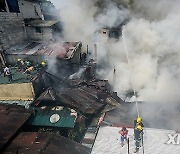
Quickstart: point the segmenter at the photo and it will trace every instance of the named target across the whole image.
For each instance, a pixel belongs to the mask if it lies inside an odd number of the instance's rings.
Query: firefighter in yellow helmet
[[[17,65],[18,69],[21,69],[21,59],[19,57],[17,60]]]
[[[141,117],[137,117],[136,122],[137,120],[137,123],[143,122],[142,121]]]
[[[42,66],[40,67],[45,67],[46,66],[46,62],[44,61],[42,61],[40,65]]]
[[[134,122],[134,138],[136,147],[134,153],[137,153],[139,150],[143,136],[143,128],[144,126],[142,122],[142,118],[138,116],[136,120]]]

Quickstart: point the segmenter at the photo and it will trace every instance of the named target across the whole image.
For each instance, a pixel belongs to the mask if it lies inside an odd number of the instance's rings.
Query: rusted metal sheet
[[[110,87],[108,81],[106,80],[97,80],[99,79],[91,81],[85,82],[87,81],[83,81],[77,85],[76,83],[75,87],[72,87],[72,88],[56,94],[58,96],[60,101],[64,104],[75,108],[80,111],[86,114],[94,114],[101,110],[102,109],[107,105],[106,110],[107,111],[111,110],[115,108],[122,102],[124,102],[116,95],[118,94],[111,91],[110,92]]]
[[[16,46],[6,51],[9,57],[9,55],[11,55],[15,56],[16,54],[17,58],[19,55],[19,58],[24,55],[29,56],[44,56],[53,57],[57,57],[61,59],[69,59],[73,57],[74,53],[75,52],[77,48],[81,47],[81,42],[58,42],[56,43],[48,43],[44,44],[34,43],[29,44],[29,43],[26,45],[22,45]]]
[[[49,144],[47,146],[45,152],[44,150],[44,154],[48,154],[52,153],[57,154],[61,153],[64,154],[90,154],[90,148],[84,146],[80,144],[73,141],[67,139],[67,138],[56,136],[52,136],[52,137]]]
[[[30,116],[31,116],[32,112],[31,110],[27,110],[22,107],[14,106],[10,106],[0,105],[0,118],[1,116],[0,125],[0,149],[2,149],[10,139],[11,139],[27,120]]]
[[[5,154],[12,154],[16,153],[21,154],[48,154],[52,153],[57,154],[88,154],[90,153],[90,149],[78,143],[72,141],[66,138],[61,136],[54,133],[47,133],[41,132],[43,133],[33,132],[21,132],[10,144],[7,149],[2,153]]]
[[[100,99],[98,99],[97,95],[92,94],[87,91],[88,88],[87,87],[85,88],[73,88],[63,92],[57,94],[60,99],[61,100],[63,104],[68,105],[75,108],[80,111],[86,114],[94,114],[98,112],[101,108],[105,106],[105,102],[104,104]]]
[[[50,87],[51,88],[49,88],[45,91],[34,101],[33,106],[37,106],[40,107],[41,106],[45,106],[47,102],[51,102],[53,106],[54,105],[55,106],[59,104],[57,104],[58,100],[58,97],[57,99],[56,93],[54,89]]]

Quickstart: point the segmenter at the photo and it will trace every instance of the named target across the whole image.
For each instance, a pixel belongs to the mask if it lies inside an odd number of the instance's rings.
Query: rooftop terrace
[[[0,79],[0,84],[4,84],[15,83],[29,83],[32,79],[36,77],[38,73],[38,71],[36,70],[31,71],[31,76],[33,77],[27,77],[26,73],[23,72],[17,69],[19,68],[16,67],[11,67],[11,70],[13,81],[11,82],[8,81],[8,77],[5,76],[5,78],[3,74],[1,74]]]

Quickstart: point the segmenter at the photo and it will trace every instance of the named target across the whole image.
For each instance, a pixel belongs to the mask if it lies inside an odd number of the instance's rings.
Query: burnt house
[[[100,112],[106,107],[107,111],[108,110],[117,106],[121,100],[117,95],[117,94],[110,91],[110,88],[108,82],[105,80],[96,80],[92,81],[83,81],[77,85],[77,84],[73,87],[63,91],[58,92],[57,95],[60,100],[62,104],[73,107],[74,108],[85,115],[95,115]]]
[[[119,28],[103,28],[99,31],[102,36],[103,37],[107,39],[110,38],[118,39],[120,37],[121,33],[121,29]]]
[[[123,22],[118,25],[114,27],[105,27],[99,30],[100,35],[101,33],[102,38],[109,39],[113,39],[118,40],[119,38],[122,34],[122,28],[129,20],[129,18],[126,18],[126,20],[125,18]]]

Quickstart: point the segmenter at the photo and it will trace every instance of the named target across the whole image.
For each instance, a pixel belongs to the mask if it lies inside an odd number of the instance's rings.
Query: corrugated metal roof
[[[18,130],[27,120],[31,115],[33,113],[29,110],[27,110],[21,107],[16,106],[12,106],[8,105],[9,106],[4,105],[0,105],[0,138],[0,149],[2,149],[7,142],[15,135]]]
[[[96,113],[104,107],[106,106],[106,112],[108,109],[108,111],[113,109],[121,103],[122,101],[117,95],[117,93],[111,92],[109,87],[109,83],[107,81],[103,80],[97,80],[95,81],[85,82],[80,83],[73,88],[66,90],[62,92],[57,93],[57,95],[59,98],[60,102],[61,102],[66,105],[68,105],[75,108],[80,111],[86,114],[94,114]],[[86,84],[85,86],[83,85]]]
[[[4,154],[12,154],[16,153],[31,154],[48,154],[52,153],[57,154],[90,154],[90,149],[80,144],[70,140],[57,134],[53,133],[48,133],[26,132],[22,132],[17,136],[3,153]]]
[[[44,154],[48,154],[52,153],[57,154],[63,153],[61,154],[90,154],[90,148],[84,146],[75,142],[71,141],[66,138],[62,137],[60,143],[59,138],[58,136],[53,136],[44,153]],[[53,146],[56,145],[58,146]]]
[[[45,106],[40,108],[35,108],[35,114],[29,119],[28,124],[38,126],[43,126],[56,127],[60,127],[73,128],[75,126],[75,122],[77,117],[77,112],[71,109],[65,108],[61,106],[51,107],[52,108],[46,107]]]
[[[58,99],[55,91],[52,87],[49,88],[42,93],[34,102],[33,105],[36,106],[40,107],[41,106],[45,106],[46,101],[47,102],[52,102],[50,103],[51,107],[53,105],[55,105],[55,106],[59,104],[55,102],[59,100]]]
[[[38,43],[34,43],[34,42],[32,43],[20,44],[19,46],[17,45],[7,50],[6,53],[9,55],[31,55],[35,56],[39,55],[44,56],[57,57],[61,59],[70,59],[74,56],[74,52],[75,52],[77,48],[81,46],[81,42],[64,42],[44,43],[42,44]]]
[[[10,105],[14,105],[23,106],[27,109],[29,109],[30,105],[32,102],[33,101],[0,101],[0,104]]]
[[[105,102],[104,104],[100,99],[98,99],[97,95],[90,93],[86,90],[90,88],[86,87],[80,87],[78,88],[70,89],[66,91],[62,92],[58,94],[57,94],[63,104],[70,105],[68,106],[74,107],[80,111],[86,114],[94,114],[98,112],[99,110],[105,106]],[[95,89],[94,90],[95,92]]]

